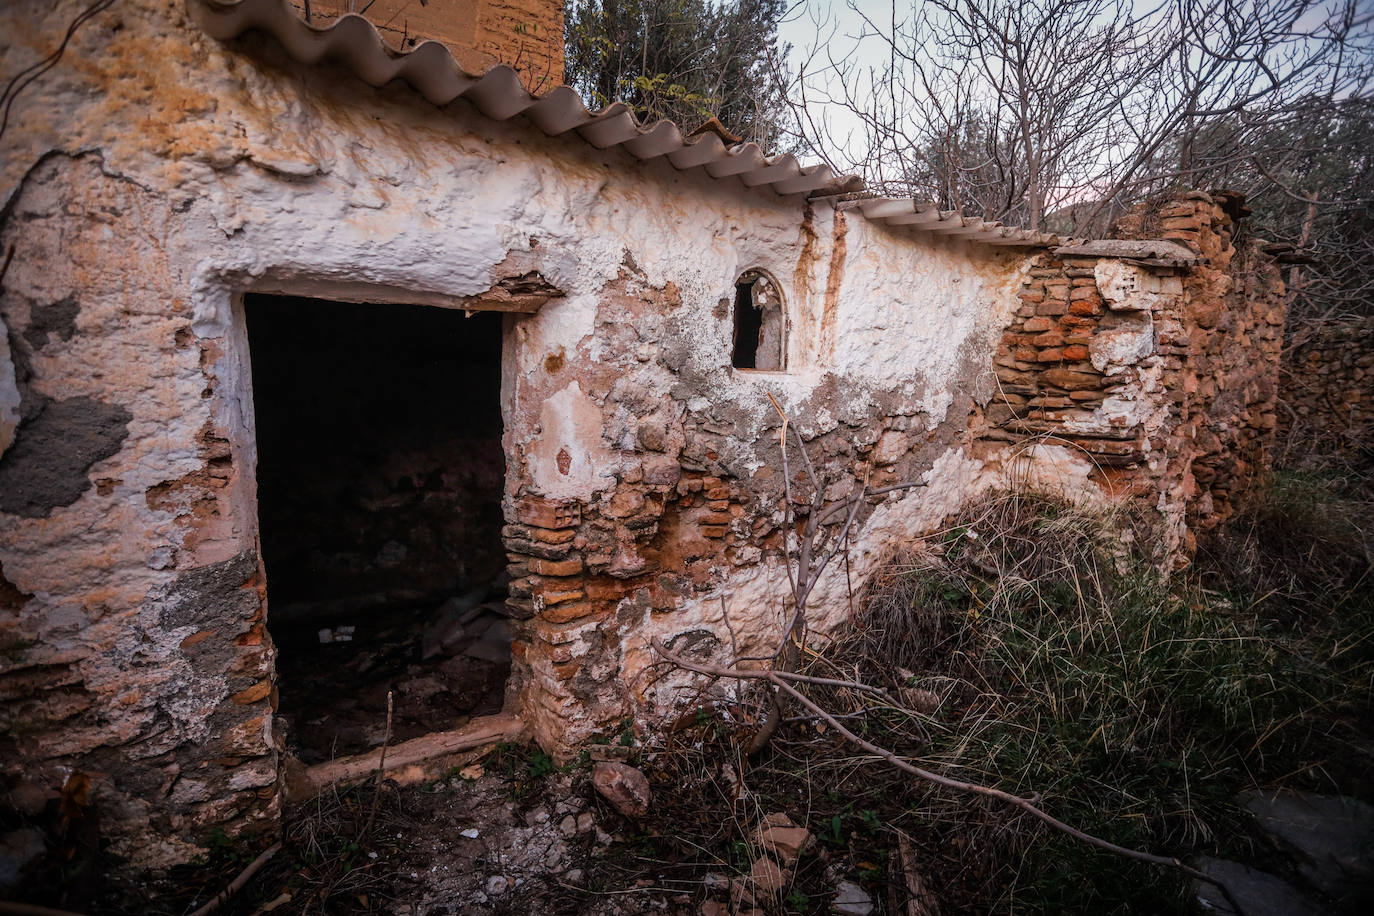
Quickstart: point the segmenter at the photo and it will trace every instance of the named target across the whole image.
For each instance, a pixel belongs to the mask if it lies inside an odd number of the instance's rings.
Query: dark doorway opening
[[[505,471],[500,403],[502,316],[418,306],[358,304],[250,294],[245,300],[256,421],[258,518],[268,594],[268,629],[278,649],[279,714],[286,720],[293,751],[308,764],[381,746],[385,734],[388,692],[393,693],[393,742],[462,726],[470,717],[499,712],[510,665],[501,505]]]

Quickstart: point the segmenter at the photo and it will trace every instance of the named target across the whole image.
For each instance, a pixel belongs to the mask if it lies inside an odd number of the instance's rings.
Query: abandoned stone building
[[[398,20],[399,3],[372,3],[366,19],[316,0],[311,23],[287,0],[128,0],[91,18],[55,67],[23,89],[2,132],[0,339],[0,755],[6,806],[37,812],[76,774],[89,779],[112,850],[140,869],[189,860],[208,830],[273,830],[285,793],[372,767],[395,686],[395,767],[525,734],[558,757],[632,719],[648,729],[676,701],[678,681],[658,670],[651,638],[705,657],[731,651],[751,654],[776,641],[789,607],[780,416],[798,431],[832,502],[909,480],[922,486],[865,497],[846,551],[810,602],[816,632],[838,625],[871,572],[987,488],[1036,484],[1084,501],[1134,501],[1158,521],[1162,562],[1187,556],[1193,538],[1219,521],[1262,464],[1272,431],[1283,306],[1279,274],[1237,229],[1245,203],[1230,194],[1180,193],[1123,221],[1116,240],[1072,240],[985,223],[915,201],[863,196],[851,180],[706,129],[640,123],[622,104],[591,112],[561,81],[561,5],[555,0],[436,0]],[[42,60],[86,4],[18,2],[0,12],[7,61]]]

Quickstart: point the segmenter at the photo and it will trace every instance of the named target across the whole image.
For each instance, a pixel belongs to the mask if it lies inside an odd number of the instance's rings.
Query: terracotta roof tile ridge
[[[373,87],[401,78],[429,101],[440,107],[462,97],[487,117],[501,122],[521,114],[550,137],[573,132],[597,149],[623,148],[641,161],[664,156],[679,171],[701,167],[712,178],[723,179],[737,175],[746,188],[766,186],[783,195],[804,193],[815,198],[854,190],[855,176],[837,176],[827,165],[802,166],[791,153],[769,158],[755,142],[725,144],[719,131],[699,129],[686,137],[678,126],[667,119],[643,124],[626,104],[617,101],[593,112],[575,90],[561,85],[541,95],[530,94],[513,68],[500,63],[482,72],[467,71],[444,44],[428,39],[407,52],[391,49],[368,19],[350,13],[323,27],[307,24],[284,0],[186,0],[192,18],[207,35],[225,42],[252,30],[264,32],[277,41],[294,60],[311,66],[325,59],[337,61]]]

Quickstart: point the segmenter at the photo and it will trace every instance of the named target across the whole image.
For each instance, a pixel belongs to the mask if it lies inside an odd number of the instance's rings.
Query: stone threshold
[[[458,729],[431,733],[388,747],[383,762],[380,748],[357,755],[337,759],[308,767],[289,757],[283,766],[286,797],[291,802],[305,801],[331,788],[356,784],[371,776],[381,766],[386,777],[404,786],[437,779],[452,767],[462,766],[488,753],[497,743],[522,741],[528,737],[526,725],[517,715],[504,713],[479,717]]]

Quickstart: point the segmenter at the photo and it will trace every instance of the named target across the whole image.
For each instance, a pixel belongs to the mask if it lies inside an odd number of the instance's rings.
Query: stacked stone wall
[[[1269,459],[1275,426],[1277,369],[1284,313],[1281,283],[1276,268],[1246,244],[1236,245],[1236,197],[1194,192],[1152,203],[1122,220],[1121,232],[1180,242],[1197,256],[1191,259],[1109,257],[1073,254],[1091,249],[1067,247],[1037,260],[1020,294],[1020,308],[1004,334],[995,359],[999,390],[988,410],[986,440],[1017,445],[1040,439],[1067,445],[1093,463],[1092,479],[1110,491],[1131,494],[1163,515],[1166,557],[1185,558],[1197,536],[1223,521]]]
[[[1297,464],[1314,456],[1340,456],[1357,468],[1374,468],[1374,315],[1298,327],[1292,332],[1283,356],[1279,421],[1279,439],[1285,460]]]
[[[70,80],[40,81],[20,100],[3,148],[9,194],[0,227],[0,252],[15,252],[3,279],[0,376],[0,497],[0,803],[31,819],[56,810],[67,778],[88,780],[107,851],[140,870],[194,859],[207,834],[278,829],[281,785],[292,773],[278,710],[272,571],[259,562],[253,379],[243,294],[363,297],[380,309],[436,299],[461,309],[504,280],[538,272],[565,294],[505,322],[501,344],[505,547],[516,593],[510,705],[551,753],[564,754],[635,713],[654,714],[681,698],[648,641],[720,656],[775,646],[788,609],[777,404],[791,417],[836,502],[853,486],[937,477],[922,493],[887,494],[856,527],[849,554],[812,600],[817,630],[848,616],[847,584],[858,589],[894,543],[932,529],[977,483],[982,467],[963,452],[968,415],[1024,266],[1022,254],[929,239],[838,215],[833,207],[593,149],[581,141],[481,119],[468,105],[437,111],[398,84],[375,89],[329,69],[292,64],[278,48],[251,38],[229,48],[208,40],[163,0],[128,0],[115,26],[78,34]],[[748,373],[730,368],[734,283],[747,270],[768,270],[789,308],[788,371]],[[75,14],[69,2],[44,19],[15,12],[8,31],[41,52]],[[423,392],[433,410],[465,410],[471,391]],[[794,484],[806,494],[806,474],[793,464]]]

